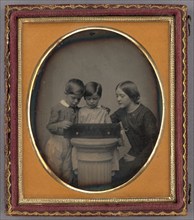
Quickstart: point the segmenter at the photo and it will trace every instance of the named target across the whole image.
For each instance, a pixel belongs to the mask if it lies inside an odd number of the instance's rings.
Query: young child
[[[103,123],[111,123],[111,120],[109,116],[109,109],[99,105],[99,102],[102,95],[102,85],[96,82],[89,82],[85,85],[85,89],[84,98],[86,102],[86,106],[80,108],[78,115],[78,123],[98,124],[98,123],[102,124]],[[119,166],[117,156],[117,152],[115,151],[113,156],[112,165],[112,170],[115,171],[119,169]],[[76,174],[77,166],[77,161],[76,157],[77,153],[75,148],[73,148],[72,158],[73,162],[73,169]]]
[[[79,111],[78,116],[78,123],[111,123],[110,116],[109,118],[108,112],[109,114],[108,109],[100,105],[98,105],[101,97],[102,95],[102,87],[99,83],[95,82],[90,82],[85,85],[85,91],[84,98],[86,102],[86,106],[82,107]]]
[[[51,132],[51,136],[46,145],[46,150],[47,162],[52,170],[56,175],[67,183],[71,183],[73,178],[72,165],[71,157],[72,147],[68,138],[64,138],[64,130],[69,128],[72,124],[77,122],[78,107],[77,107],[85,91],[85,87],[82,81],[78,79],[72,79],[67,82],[65,89],[65,96],[64,100],[62,100],[55,106],[51,109],[51,113],[49,122],[46,128]]]

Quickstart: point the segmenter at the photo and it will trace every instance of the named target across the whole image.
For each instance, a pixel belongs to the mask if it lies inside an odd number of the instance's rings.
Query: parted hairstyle
[[[100,98],[102,95],[102,88],[101,84],[100,84],[96,82],[89,82],[85,85],[85,89],[84,98],[97,94]]]
[[[116,87],[116,91],[119,87],[125,94],[129,95],[128,96],[134,103],[139,104],[140,100],[140,94],[138,89],[135,83],[131,81],[126,81],[119,83]]]

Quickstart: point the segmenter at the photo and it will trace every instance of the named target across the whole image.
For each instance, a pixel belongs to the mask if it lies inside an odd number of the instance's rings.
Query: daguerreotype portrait
[[[8,43],[6,48],[8,65],[7,70],[7,114],[10,118],[10,130],[7,134],[7,174],[8,215],[35,215],[50,215],[54,212],[56,216],[104,215],[108,216],[117,215],[124,216],[137,215],[186,215],[186,96],[186,28],[185,24],[186,10],[185,6],[128,5],[124,6],[108,5],[68,5],[48,6],[44,5],[39,7],[29,6],[7,6],[7,29]],[[183,170],[177,173],[177,169],[181,166]]]
[[[119,186],[137,175],[139,171],[146,167],[146,163],[155,150],[159,136],[162,119],[164,112],[162,91],[156,67],[151,58],[144,48],[133,39],[115,30],[94,27],[76,31],[66,36],[62,37],[54,47],[49,48],[45,58],[38,67],[34,76],[30,100],[30,124],[36,147],[46,164],[46,169],[50,169],[56,176],[66,183],[81,189],[99,191]]]

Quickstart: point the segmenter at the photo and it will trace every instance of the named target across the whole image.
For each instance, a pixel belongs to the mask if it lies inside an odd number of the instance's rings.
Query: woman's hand
[[[136,157],[133,156],[128,154],[125,154],[124,157],[123,157],[126,162],[130,162],[134,161]]]

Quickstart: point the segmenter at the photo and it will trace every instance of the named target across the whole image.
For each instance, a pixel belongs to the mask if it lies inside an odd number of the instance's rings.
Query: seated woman
[[[158,136],[158,132],[157,121],[152,111],[140,103],[140,94],[137,87],[133,82],[129,81],[125,81],[120,83],[116,87],[116,95],[119,106],[119,109],[110,116],[113,123],[117,123],[121,122],[128,140],[131,146],[128,152],[124,155],[119,164],[120,170],[114,178],[113,182],[116,186],[121,184],[127,181],[135,175],[143,166],[148,159],[155,145]]]

